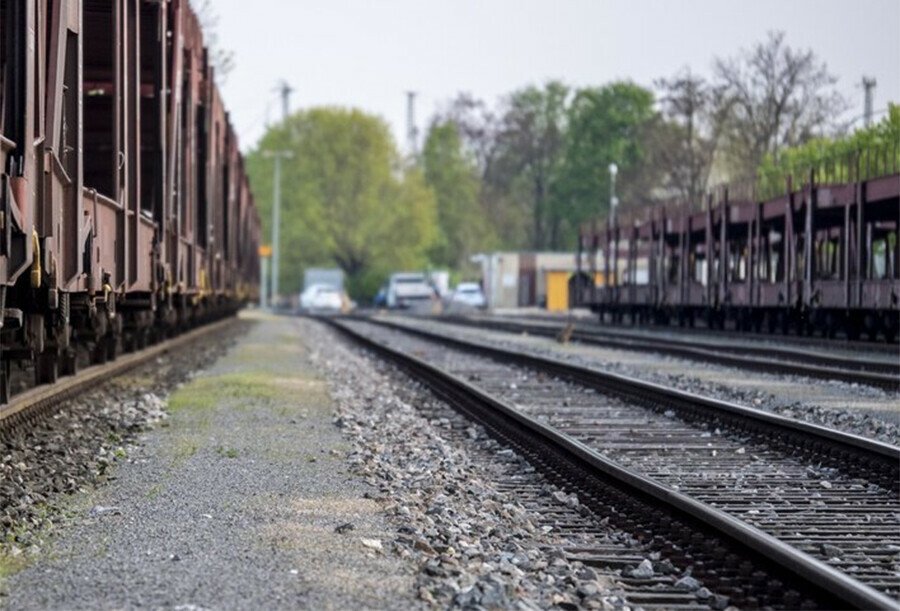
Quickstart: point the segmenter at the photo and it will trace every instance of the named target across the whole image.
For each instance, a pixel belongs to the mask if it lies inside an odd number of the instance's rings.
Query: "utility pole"
[[[270,245],[260,245],[258,250],[260,265],[260,308],[264,309],[267,308],[269,302],[268,297],[268,277],[269,263],[272,250]]]
[[[263,157],[268,158],[273,158],[275,162],[274,171],[273,204],[272,227],[272,267],[271,271],[272,281],[272,285],[271,298],[273,306],[278,304],[279,298],[279,273],[280,251],[279,247],[280,229],[280,200],[281,162],[282,158],[292,158],[294,154],[290,151],[263,151]]]
[[[411,157],[415,157],[418,153],[417,146],[417,139],[418,133],[415,124],[414,111],[416,91],[407,91],[407,129],[408,151]]]
[[[873,106],[874,90],[876,86],[876,79],[872,77],[863,77],[862,81],[862,85],[864,89],[864,126],[867,128],[871,126],[873,115]]]
[[[287,82],[286,80],[282,80],[278,88],[282,101],[283,119],[286,123],[290,113],[290,94],[294,91]]]

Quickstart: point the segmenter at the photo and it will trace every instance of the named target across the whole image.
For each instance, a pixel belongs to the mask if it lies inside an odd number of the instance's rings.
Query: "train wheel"
[[[99,365],[105,364],[107,361],[107,352],[105,344],[105,338],[99,338],[94,346],[91,350],[90,360],[92,364]]]
[[[104,343],[106,352],[107,360],[112,361],[116,359],[118,355],[118,338],[114,335],[110,335],[105,338]]]
[[[871,341],[876,341],[878,336],[878,323],[876,315],[868,312],[863,317],[863,321],[862,326],[868,340]]]
[[[61,355],[60,362],[60,375],[66,376],[69,375],[75,375],[77,372],[77,356],[75,350],[67,350]]]
[[[898,329],[898,318],[900,315],[896,312],[887,311],[882,314],[881,328],[887,343],[892,343],[896,341]]]
[[[0,403],[5,404],[9,402],[11,394],[11,385],[10,381],[11,371],[11,361],[4,359],[0,363]]]
[[[56,382],[58,378],[59,368],[59,354],[55,352],[43,353],[38,355],[35,361],[35,385],[47,384],[51,384]]]
[[[130,353],[138,350],[138,336],[140,335],[140,331],[135,330],[135,331],[124,332],[122,338],[122,350],[126,353]]]
[[[751,315],[752,327],[754,333],[759,334],[762,332],[763,324],[763,315],[757,312],[753,312]]]
[[[823,336],[829,339],[834,339],[839,322],[838,318],[833,312],[828,312],[825,316],[822,330]]]
[[[845,332],[849,340],[854,341],[859,340],[860,336],[860,332],[862,324],[858,317],[850,313],[845,319]]]

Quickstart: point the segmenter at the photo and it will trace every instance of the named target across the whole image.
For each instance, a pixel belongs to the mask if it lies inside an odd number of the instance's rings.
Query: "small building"
[[[590,283],[591,262],[586,253],[582,258],[581,279],[575,278],[578,270],[577,254],[573,252],[495,252],[476,255],[471,258],[471,262],[482,264],[482,285],[490,310],[502,309],[538,307],[553,311],[563,311],[569,308],[570,295],[574,294],[573,282]],[[599,285],[603,282],[603,256],[599,255],[595,267],[594,282]]]
[[[481,265],[481,283],[489,309],[502,309],[518,307],[519,295],[518,285],[519,269],[519,254],[514,252],[496,252],[472,256],[470,260],[474,263]]]

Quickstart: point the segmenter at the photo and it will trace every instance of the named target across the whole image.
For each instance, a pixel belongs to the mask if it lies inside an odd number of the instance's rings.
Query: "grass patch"
[[[0,591],[5,591],[5,580],[27,567],[29,563],[29,559],[25,553],[20,551],[16,554],[11,553],[5,549],[0,552]]]
[[[290,393],[276,384],[272,374],[261,372],[241,372],[212,377],[199,377],[172,395],[169,401],[169,409],[174,413],[184,412],[201,413],[211,411],[220,404],[232,399],[248,397],[270,399],[289,398]]]
[[[202,442],[202,438],[198,435],[183,434],[178,436],[173,445],[173,465],[182,463],[195,455],[198,451]]]
[[[217,402],[214,393],[210,390],[214,387],[211,379],[205,379],[197,379],[177,391],[169,398],[168,405],[170,412],[175,413],[189,411],[194,413],[211,410],[215,407]]]
[[[275,426],[275,433],[283,433],[283,427],[321,416],[330,406],[327,384],[314,373],[298,366],[298,355],[303,352],[299,338],[289,333],[279,335],[275,341],[243,343],[229,353],[217,374],[200,374],[171,395],[168,402],[168,408],[173,417],[168,420],[168,429],[172,435],[173,467],[202,452],[213,453],[218,457],[234,459],[254,453],[246,448],[240,430],[219,431],[216,425],[220,418],[230,420],[240,413],[239,421],[253,431]],[[263,454],[276,459],[304,458],[292,444],[271,444],[262,450]]]
[[[26,568],[36,556],[28,552],[28,548],[32,546],[44,547],[47,532],[45,520],[51,510],[45,505],[39,505],[35,514],[36,524],[41,525],[37,528],[31,525],[19,524],[8,530],[0,543],[0,592],[4,592],[7,578]]]
[[[237,458],[239,453],[237,449],[229,447],[228,449],[220,445],[215,448],[215,452],[221,457],[232,458]]]

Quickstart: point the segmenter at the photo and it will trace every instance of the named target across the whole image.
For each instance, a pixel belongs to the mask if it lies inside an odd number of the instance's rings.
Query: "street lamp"
[[[293,152],[289,151],[262,151],[263,158],[274,158],[275,162],[274,171],[274,182],[272,228],[272,286],[271,297],[273,305],[277,303],[279,292],[279,267],[280,251],[279,246],[280,224],[280,184],[281,162],[282,158],[293,158]]]
[[[609,210],[610,218],[610,227],[609,231],[612,232],[612,236],[607,235],[608,252],[607,253],[606,270],[607,270],[605,282],[607,287],[612,286],[615,282],[617,274],[617,254],[618,248],[616,228],[616,209],[618,204],[618,200],[615,194],[615,183],[618,170],[618,166],[614,163],[610,163],[608,168],[611,182],[610,189],[610,206]],[[615,260],[613,257],[615,247]]]
[[[610,163],[609,168],[608,167],[611,180],[610,195],[610,216],[612,224],[615,225],[616,215],[616,208],[618,204],[618,200],[615,194],[616,177],[619,169],[615,163]]]

